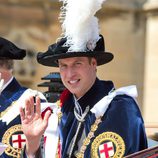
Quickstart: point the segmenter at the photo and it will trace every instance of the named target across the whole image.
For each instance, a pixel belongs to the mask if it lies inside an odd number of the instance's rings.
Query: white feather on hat
[[[99,36],[99,30],[98,21],[97,17],[95,17],[96,12],[100,9],[102,5],[105,0],[59,0],[63,2],[63,6],[61,8],[61,13],[59,18],[61,19],[62,25],[62,29],[63,33],[62,36],[67,38],[65,45],[70,47],[68,51],[80,52],[81,51],[86,53],[87,49],[92,50],[95,48],[96,44],[100,37]]]

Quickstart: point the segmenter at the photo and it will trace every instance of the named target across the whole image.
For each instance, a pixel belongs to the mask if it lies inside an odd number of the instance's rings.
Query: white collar
[[[99,116],[103,116],[107,109],[109,105],[115,96],[120,95],[127,95],[132,97],[135,98],[138,96],[136,86],[134,85],[130,85],[132,86],[123,87],[113,91],[110,91],[110,92],[107,96],[103,97],[100,101],[96,103],[92,109],[90,111],[95,114],[96,118],[101,117]]]
[[[2,89],[1,92],[2,93],[5,88],[11,83],[14,77],[12,76],[9,81],[5,84],[4,84]]]

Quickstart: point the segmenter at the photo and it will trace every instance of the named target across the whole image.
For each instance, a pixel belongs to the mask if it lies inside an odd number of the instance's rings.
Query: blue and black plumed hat
[[[65,0],[61,0],[59,1],[63,1],[63,6],[61,7],[61,11],[59,19],[61,19],[62,25],[62,34],[60,39],[56,43],[49,46],[47,51],[42,53],[38,53],[37,57],[37,61],[41,64],[47,66],[51,66],[55,67],[59,66],[57,61],[58,59],[74,57],[82,57],[80,56],[88,57],[92,57],[96,58],[97,62],[97,65],[101,65],[105,64],[109,62],[113,59],[113,54],[105,51],[104,39],[102,35],[100,35],[99,30],[98,20],[96,16],[95,18],[95,14],[100,8],[101,10],[102,3],[106,0],[68,0],[70,1]]]
[[[26,50],[19,48],[14,44],[10,41],[4,38],[0,37],[0,59],[15,60],[22,60],[26,55]]]

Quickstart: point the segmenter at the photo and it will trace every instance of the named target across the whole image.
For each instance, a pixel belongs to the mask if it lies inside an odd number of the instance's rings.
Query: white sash
[[[44,137],[46,137],[45,150],[45,158],[56,158],[56,154],[58,146],[59,135],[58,126],[58,112],[60,112],[60,110],[57,105],[56,103],[41,103],[41,108],[42,112],[47,108],[49,107],[50,108],[53,110],[53,114],[51,115],[49,119],[48,126],[46,129],[45,134],[44,132]]]
[[[23,107],[25,103],[25,100],[30,96],[34,96],[38,95],[41,99],[47,100],[46,99],[42,93],[35,90],[29,89],[25,90],[24,92],[17,101],[14,102],[16,103],[13,103],[9,110],[0,118],[1,121],[2,119],[2,122],[6,122],[7,125],[14,119],[19,115],[19,109],[21,105]]]
[[[99,102],[98,101],[90,111],[95,114],[96,118],[100,116],[103,116],[107,109],[109,105],[115,96],[120,95],[127,95],[132,97],[135,98],[138,96],[136,86],[135,85],[124,87],[118,89],[111,92],[106,96],[102,98]]]

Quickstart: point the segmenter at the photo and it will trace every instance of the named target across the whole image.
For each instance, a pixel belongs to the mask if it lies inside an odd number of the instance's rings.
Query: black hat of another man
[[[19,48],[13,43],[10,41],[4,38],[0,37],[0,59],[15,60],[22,60],[26,55],[26,50]]]
[[[104,39],[102,35],[100,35],[100,37],[96,44],[95,48],[92,50],[88,49],[88,47],[86,51],[69,51],[69,46],[66,46],[64,45],[67,40],[66,38],[62,38],[61,40],[56,43],[49,46],[47,51],[42,53],[43,52],[38,53],[37,56],[37,61],[41,64],[47,66],[58,67],[58,59],[68,58],[75,57],[94,57],[97,61],[97,66],[105,64],[109,62],[113,59],[113,54],[109,52],[105,52]]]

